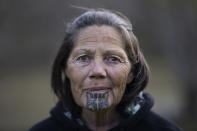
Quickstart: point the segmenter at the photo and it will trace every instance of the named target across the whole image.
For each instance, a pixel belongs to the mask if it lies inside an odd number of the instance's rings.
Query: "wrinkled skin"
[[[120,101],[125,91],[126,84],[132,81],[132,74],[130,74],[131,66],[124,48],[125,47],[120,34],[116,29],[109,26],[99,26],[93,25],[95,26],[90,26],[83,29],[79,31],[75,45],[69,57],[67,64],[66,74],[71,84],[71,89],[75,102],[84,109],[87,109],[93,111],[97,111],[106,110],[117,105]]]

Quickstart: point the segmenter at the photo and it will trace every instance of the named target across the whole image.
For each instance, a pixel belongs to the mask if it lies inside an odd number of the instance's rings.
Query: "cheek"
[[[125,87],[121,88],[113,88],[111,92],[110,91],[109,100],[109,104],[111,105],[115,105],[115,106],[120,103],[121,100],[125,91]]]
[[[120,88],[124,88],[126,85],[128,77],[130,70],[130,66],[122,65],[119,66],[115,68],[111,69],[108,70],[108,73],[112,82],[115,87]]]
[[[74,88],[72,88],[72,93],[75,103],[80,106],[83,107],[85,104],[86,99],[85,98],[84,93],[82,93],[82,90]]]
[[[72,89],[73,87],[73,92],[75,92],[82,89],[82,88],[84,81],[86,78],[88,74],[88,68],[83,68],[83,69],[78,66],[77,66],[74,64],[69,64],[69,65],[66,71],[66,74],[70,82]]]
[[[80,68],[77,68],[73,66],[71,66],[67,68],[67,70],[66,74],[72,84],[79,84],[82,79],[83,81],[83,78],[85,74],[84,70],[80,70]]]
[[[126,66],[124,65],[122,66],[121,66],[115,69],[107,70],[110,72],[108,72],[113,84],[112,95],[113,96],[109,97],[114,104],[118,104],[120,102],[125,91],[127,80],[128,75],[130,71],[130,66]]]
[[[69,80],[70,81],[72,94],[75,101],[78,105],[82,105],[82,104],[84,100],[85,102],[84,97],[82,97],[82,88],[83,82],[86,76],[87,72],[84,68],[83,70],[78,67],[77,68],[73,65],[72,64],[68,66],[66,74]]]

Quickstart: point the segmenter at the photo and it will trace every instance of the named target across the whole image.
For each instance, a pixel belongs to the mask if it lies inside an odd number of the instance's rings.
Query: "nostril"
[[[96,68],[98,69],[95,68],[93,69],[89,72],[90,74],[89,73],[90,78],[94,78],[101,79],[106,77],[106,71],[102,68],[103,69],[99,68],[101,69]]]
[[[103,75],[97,74],[93,74],[95,75],[90,75],[90,78],[97,79],[102,79],[106,77]]]
[[[107,73],[106,74],[106,69],[104,65],[103,65],[101,61],[94,61],[94,63],[91,68],[89,73],[89,77],[91,78],[95,78],[100,79],[105,78]]]

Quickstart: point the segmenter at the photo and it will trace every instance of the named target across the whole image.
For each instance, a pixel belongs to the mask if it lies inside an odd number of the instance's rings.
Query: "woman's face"
[[[83,108],[86,108],[93,111],[99,111],[104,110],[117,105],[120,101],[125,91],[126,84],[130,82],[133,77],[129,73],[131,69],[131,65],[129,61],[126,53],[124,49],[124,44],[122,40],[121,35],[116,29],[109,26],[89,26],[79,31],[75,45],[69,57],[67,64],[66,75],[70,81],[72,94],[76,103]]]

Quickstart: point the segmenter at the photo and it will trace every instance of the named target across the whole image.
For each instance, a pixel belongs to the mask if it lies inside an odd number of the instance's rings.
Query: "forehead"
[[[80,30],[77,36],[75,45],[76,47],[80,46],[93,45],[101,43],[108,43],[104,45],[107,46],[118,46],[124,48],[124,46],[122,38],[120,33],[116,28],[109,26],[104,26],[106,25],[100,26],[93,25]]]

